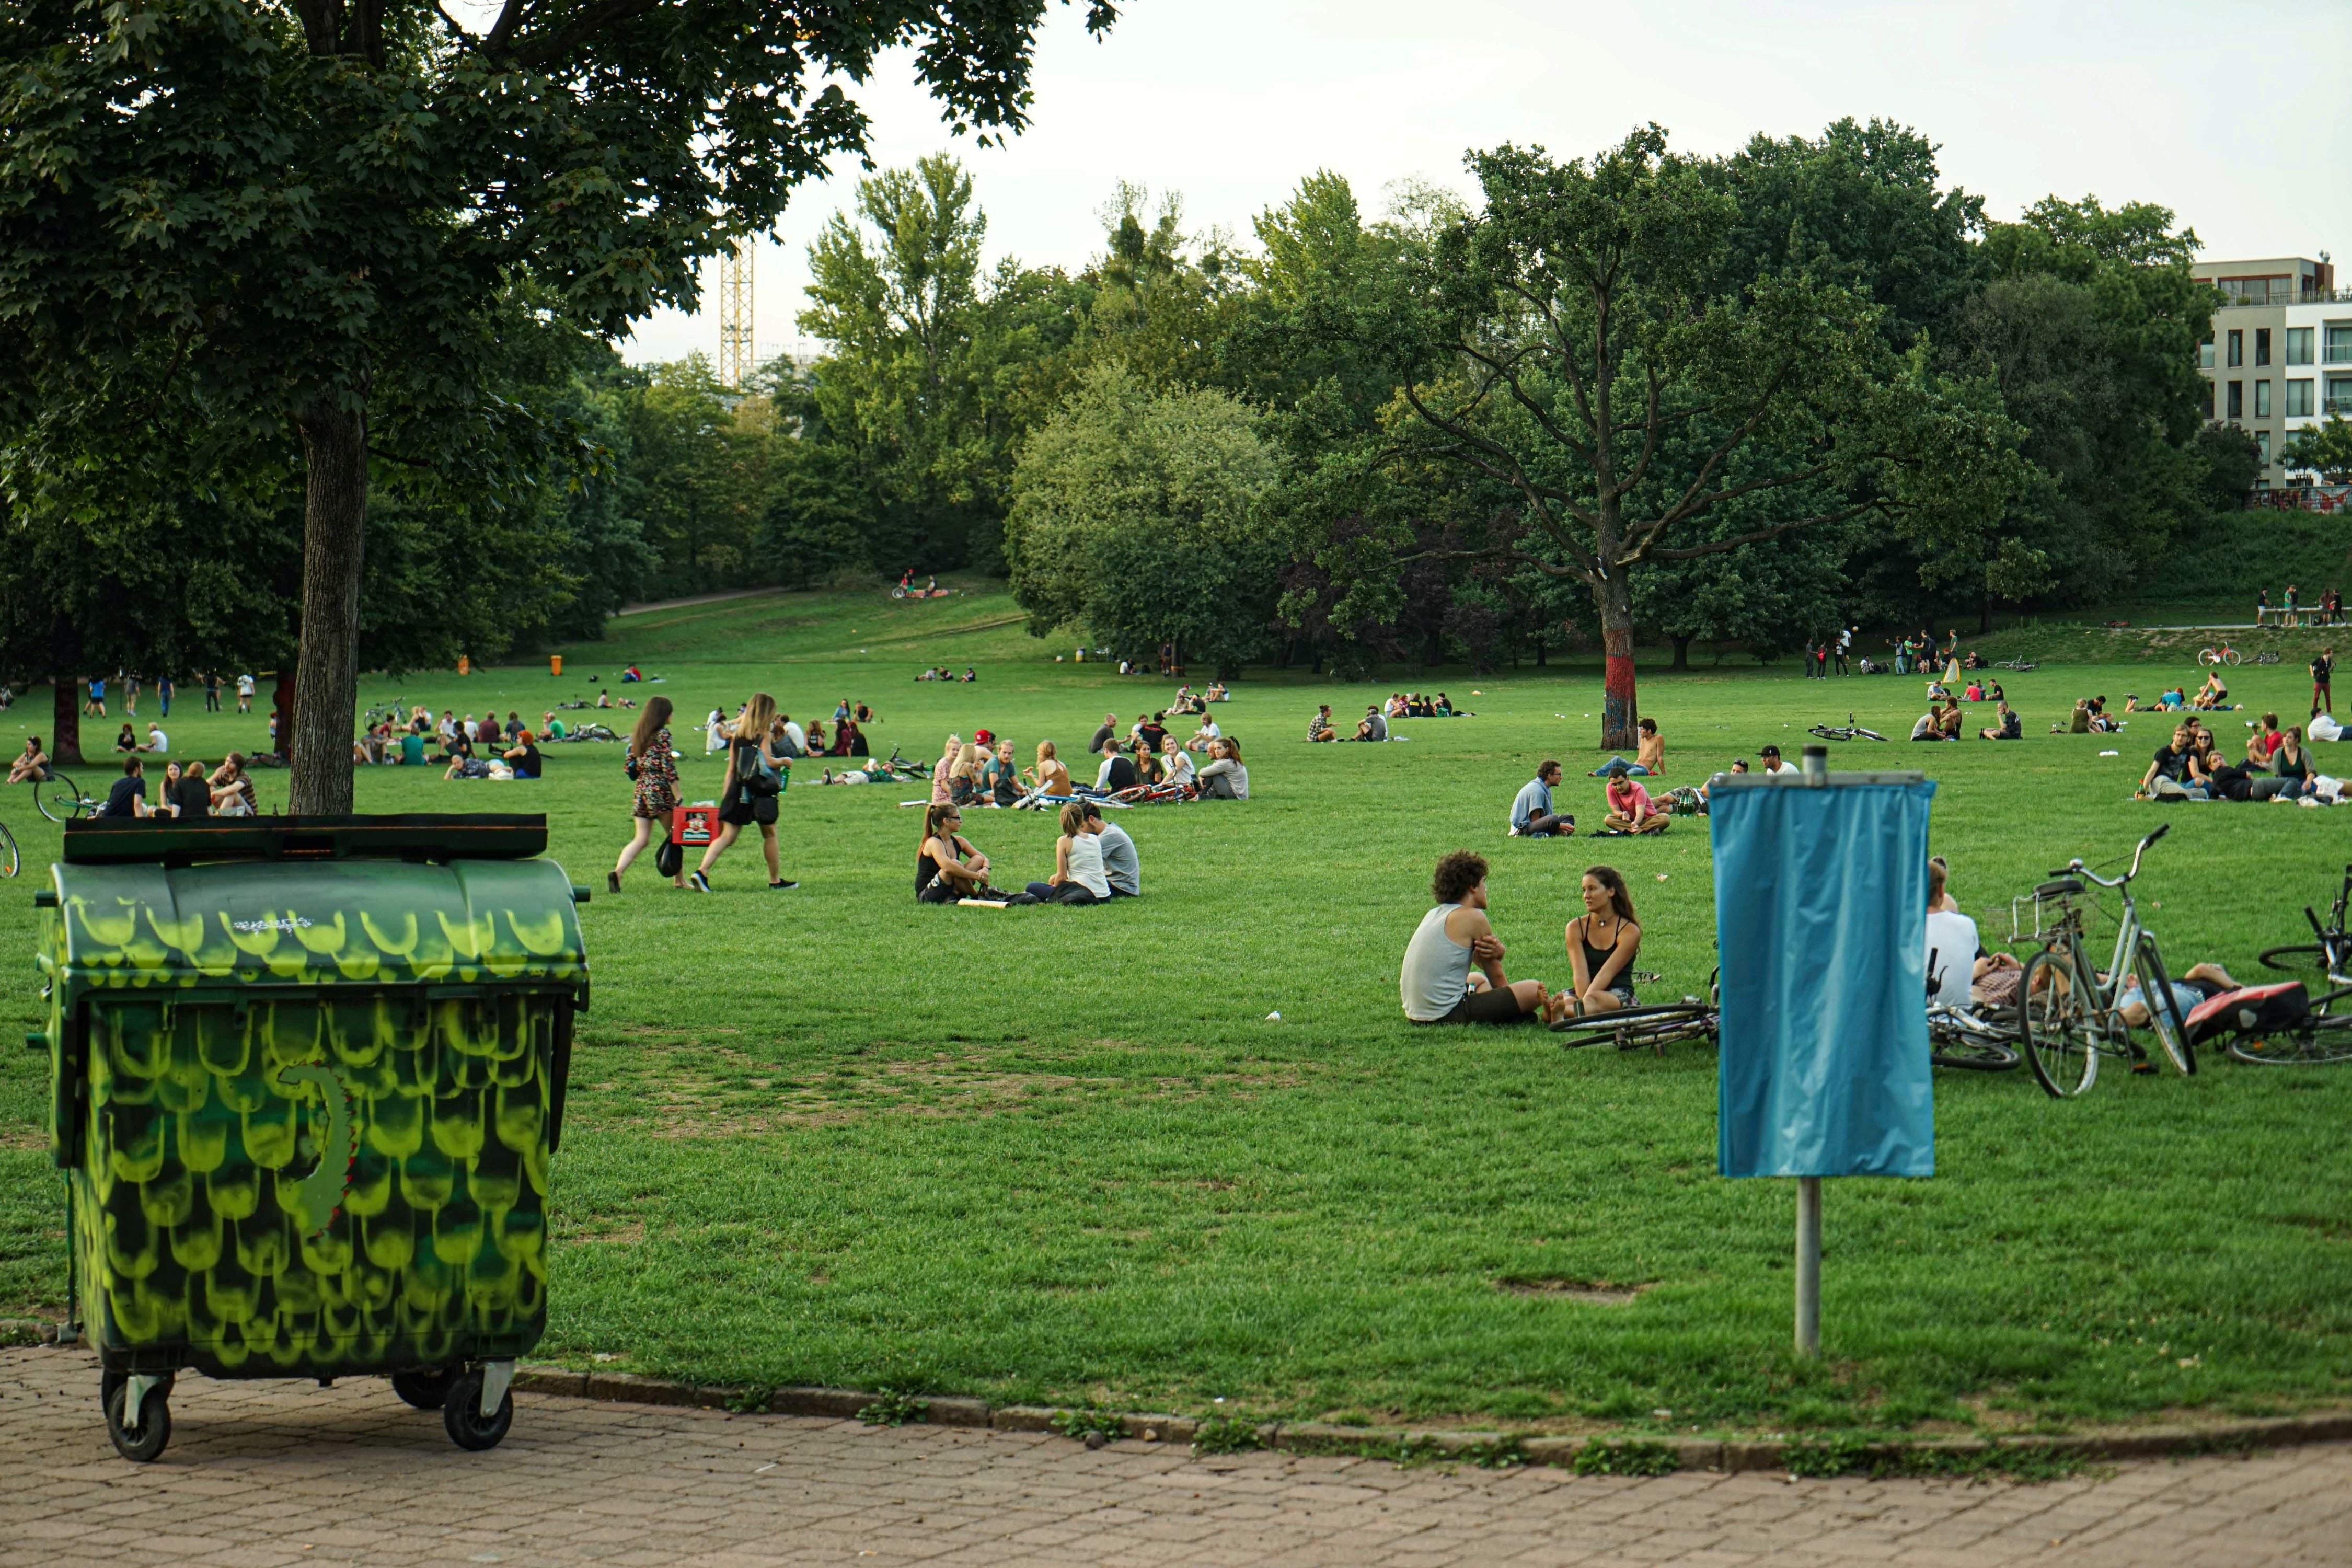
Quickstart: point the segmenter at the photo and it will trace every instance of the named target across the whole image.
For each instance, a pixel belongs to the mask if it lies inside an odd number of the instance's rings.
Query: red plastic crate
[[[719,827],[718,807],[711,805],[679,805],[674,809],[671,842],[683,847],[706,847],[713,840]]]

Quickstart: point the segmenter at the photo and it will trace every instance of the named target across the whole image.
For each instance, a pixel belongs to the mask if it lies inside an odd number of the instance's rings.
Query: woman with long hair
[[[623,874],[653,840],[656,831],[667,838],[678,802],[678,780],[671,734],[667,727],[674,710],[670,699],[657,695],[647,700],[626,747],[625,768],[634,782],[634,837],[623,849],[608,879],[609,892],[621,892]],[[673,877],[673,886],[684,889],[683,874]]]
[[[929,806],[917,863],[915,889],[919,903],[951,903],[963,897],[986,896],[990,860],[960,835],[961,809],[952,805]]]
[[[1096,837],[1102,820],[1089,816],[1084,803],[1075,801],[1063,805],[1058,818],[1063,832],[1056,844],[1055,870],[1049,881],[1030,883],[1025,890],[1038,901],[1082,905],[1108,900],[1111,892],[1103,867],[1099,840]]]
[[[1242,762],[1237,740],[1229,736],[1221,736],[1209,743],[1210,760],[1199,769],[1200,788],[1203,798],[1246,800],[1249,796],[1248,773]]]
[[[740,836],[743,827],[756,823],[760,829],[771,889],[794,889],[798,882],[782,879],[775,826],[780,801],[790,771],[790,759],[775,745],[776,709],[772,695],[757,691],[747,705],[729,745],[728,764],[720,793],[719,829],[688,883],[698,892],[710,892],[707,873]]]
[[[965,742],[959,750],[950,772],[950,802],[958,805],[971,805],[981,798],[982,787],[982,750],[976,742]]]
[[[1573,1011],[1579,1014],[1611,1010],[1635,1005],[1631,966],[1637,954],[1642,934],[1624,878],[1612,866],[1591,866],[1581,877],[1580,892],[1584,912],[1566,926],[1565,944],[1573,970]]]
[[[952,804],[954,773],[962,752],[962,743],[960,735],[950,733],[947,738],[941,756],[932,766],[931,774],[932,792],[930,805]]]
[[[1028,778],[1038,793],[1052,795],[1067,795],[1072,793],[1069,770],[1058,758],[1055,743],[1049,740],[1043,740],[1038,743],[1034,766],[1028,773]]]

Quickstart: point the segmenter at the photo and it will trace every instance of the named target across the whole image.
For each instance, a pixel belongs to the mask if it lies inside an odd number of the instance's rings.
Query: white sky
[[[2235,4],[1892,4],[1686,0],[1671,7],[1564,0],[1125,0],[1125,16],[1103,43],[1088,40],[1078,6],[1052,13],[1035,66],[1033,127],[1002,152],[952,138],[897,58],[863,90],[877,164],[897,165],[944,148],[964,159],[989,221],[989,254],[1076,268],[1102,244],[1097,213],[1119,178],[1182,193],[1188,230],[1223,224],[1246,240],[1250,220],[1319,166],[1346,174],[1369,212],[1392,180],[1419,175],[1475,194],[1459,161],[1465,149],[1508,141],[1541,143],[1559,157],[1590,153],[1654,119],[1685,150],[1726,152],[1755,133],[1812,134],[1839,116],[1894,118],[1939,142],[1944,179],[1985,196],[1993,216],[2011,216],[2047,193],[2162,202],[2195,227],[2208,258],[2299,255],[2352,247],[2352,7],[2336,0],[2291,8]],[[762,359],[796,344],[806,243],[827,216],[853,201],[858,165],[844,160],[828,181],[805,186],[757,259],[755,344]],[[622,352],[637,363],[717,351],[715,266],[699,318],[667,311],[645,322]]]

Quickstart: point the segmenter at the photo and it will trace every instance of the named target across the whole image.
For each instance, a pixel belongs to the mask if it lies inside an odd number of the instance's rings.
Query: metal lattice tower
[[[755,367],[753,345],[754,309],[753,240],[748,237],[737,240],[732,249],[721,256],[719,284],[719,350],[717,368],[719,378],[727,386],[741,391]]]

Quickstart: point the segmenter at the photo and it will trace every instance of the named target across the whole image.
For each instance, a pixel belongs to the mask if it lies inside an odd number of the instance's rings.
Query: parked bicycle
[[[61,824],[94,813],[103,805],[103,801],[87,795],[69,776],[51,769],[47,777],[34,784],[36,807],[46,819]]]
[[[1820,738],[1843,742],[1859,739],[1884,742],[1887,739],[1885,735],[1854,723],[1854,715],[1850,712],[1847,724],[1843,726],[1817,725],[1811,728],[1808,733]]]
[[[2039,668],[2038,662],[2030,659],[2018,658],[1996,661],[1995,668],[2016,672],[2026,672]]]
[[[15,836],[4,821],[0,821],[0,878],[13,879],[17,876],[21,867],[20,854]]]
[[[1563,1036],[1563,1046],[1574,1047],[1608,1044],[1622,1051],[1645,1049],[1662,1057],[1670,1045],[1696,1040],[1714,1046],[1717,1040],[1720,1016],[1715,1005],[1692,995],[1675,1003],[1635,1006],[1566,1018],[1551,1026],[1554,1032]]]
[[[2255,655],[2252,662],[2258,666],[2275,665],[2282,662],[2284,657],[2278,650],[2265,650]]]
[[[2228,666],[2236,667],[2242,663],[2242,654],[2226,641],[2218,646],[2200,648],[2197,657],[2200,665],[2210,667]]]
[[[2016,1047],[2019,1037],[2013,1020],[2006,1022],[1986,1017],[1971,1010],[1943,1005],[1931,1005],[1927,1016],[1931,1060],[1938,1066],[1962,1070],[2003,1071],[2018,1068],[2021,1058]]]
[[[2309,1013],[2302,1021],[2255,1038],[2245,1030],[2232,1035],[2224,1047],[2234,1059],[2255,1065],[2320,1065],[2352,1060],[2352,932],[2346,930],[2347,906],[2352,906],[2352,866],[2347,866],[2328,921],[2324,925],[2308,905],[2304,911],[2316,939],[2314,942],[2274,947],[2258,955],[2266,968],[2304,977],[2306,986],[2330,987],[2309,998]]]
[[[2146,850],[2169,832],[2168,823],[2138,842],[2126,872],[2116,879],[2100,878],[2077,857],[2034,890],[2032,936],[2019,932],[2016,902],[2012,902],[2012,942],[2035,941],[2042,944],[2025,964],[2020,995],[2020,1024],[2027,1061],[2046,1091],[2057,1098],[2077,1097],[2095,1086],[2102,1058],[2144,1060],[2123,1015],[2127,1005],[2126,976],[2137,976],[2138,995],[2160,1046],[2180,1073],[2194,1074],[2195,1064],[2155,937],[2142,927],[2128,885],[2137,877]],[[2085,884],[2118,892],[2121,907],[2114,952],[2104,973],[2091,965],[2083,942]]]

